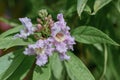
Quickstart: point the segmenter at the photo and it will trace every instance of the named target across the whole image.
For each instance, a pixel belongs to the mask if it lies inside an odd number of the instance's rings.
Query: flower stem
[[[102,74],[100,78],[100,80],[103,80],[104,76],[105,76],[107,64],[108,54],[107,47],[105,43],[104,45],[104,69]]]

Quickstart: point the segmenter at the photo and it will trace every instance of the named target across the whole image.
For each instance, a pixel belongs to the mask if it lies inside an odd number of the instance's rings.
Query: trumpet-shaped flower
[[[32,34],[33,34],[36,29],[36,28],[32,26],[31,19],[30,19],[26,17],[24,18],[19,18],[19,19],[24,26],[24,29],[20,31],[20,34],[17,34],[13,37],[17,37],[26,39],[27,37],[28,36]]]
[[[73,36],[72,38],[69,32],[70,28],[67,26],[62,14],[58,14],[57,18],[58,20],[58,21],[54,23],[53,27],[51,29],[51,35],[53,38],[53,44],[55,45],[56,51],[58,51],[60,54],[60,58],[63,60],[64,59],[68,60],[70,57],[66,55],[67,50],[73,50],[73,44],[75,44]]]
[[[47,63],[48,59],[48,56],[52,55],[52,53],[54,49],[52,46],[51,41],[50,43],[49,39],[46,39],[44,40],[41,39],[39,40],[34,44],[29,45],[28,48],[25,49],[24,54],[29,55],[37,55],[36,60],[37,58],[36,64],[40,66],[42,66]]]

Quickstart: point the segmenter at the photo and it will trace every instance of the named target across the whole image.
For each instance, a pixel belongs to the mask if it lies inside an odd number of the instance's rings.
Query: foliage
[[[120,53],[119,55],[120,50],[119,46],[120,40],[120,25],[119,20],[120,22],[120,15],[119,17],[120,11],[120,0],[24,0],[26,1],[20,0],[17,1],[13,0],[11,1],[7,0],[8,4],[5,3],[5,1],[1,1],[0,4],[6,4],[11,10],[11,14],[13,15],[10,15],[11,19],[10,20],[2,18],[0,18],[3,21],[13,27],[9,30],[0,34],[0,49],[7,52],[8,53],[4,55],[0,55],[0,80],[53,80],[106,80],[120,80],[120,72],[119,68],[120,64],[119,65],[120,59]],[[34,39],[23,40],[19,38],[15,39],[12,37],[24,27],[18,22],[18,18],[20,17],[24,17],[26,16],[31,18],[33,23],[36,24],[36,20],[38,13],[39,9],[47,9],[48,13],[52,15],[55,20],[58,13],[63,13],[67,23],[70,26],[71,30],[71,35],[75,38],[76,42],[74,46],[74,51],[68,51],[67,54],[71,56],[70,60],[66,61],[61,61],[56,53],[49,58],[49,62],[44,66],[40,67],[35,64],[36,59],[35,56],[27,56],[23,54],[23,51],[25,47],[29,44],[34,43]],[[9,51],[10,48],[15,48],[11,51]],[[7,7],[3,6],[1,7],[5,8]]]

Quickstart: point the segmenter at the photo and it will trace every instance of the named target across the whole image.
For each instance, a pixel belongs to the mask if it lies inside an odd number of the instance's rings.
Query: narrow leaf
[[[25,57],[23,61],[15,71],[8,79],[9,80],[24,80],[22,79],[26,76],[29,71],[31,67],[34,62],[35,58],[34,56],[25,56]]]
[[[68,51],[68,55],[72,56],[71,57],[70,60],[66,61],[64,61],[67,71],[68,74],[71,79],[72,80],[96,80],[94,78],[87,68],[82,62],[79,58],[76,57],[73,53],[69,52]]]
[[[1,17],[0,16],[0,21],[2,21],[8,24],[13,27],[14,26],[18,26],[18,24],[14,22],[11,21],[11,20]]]
[[[0,39],[0,49],[7,49],[14,46],[21,46],[30,44],[30,42],[26,42],[23,40],[19,38],[14,39],[13,37],[5,37],[7,38]]]
[[[77,11],[79,16],[81,16],[81,14],[83,11],[88,0],[77,0]]]
[[[89,26],[81,26],[79,27],[75,29],[74,29],[72,34],[75,38],[76,41],[83,43],[89,44],[102,43],[106,43],[119,46],[119,44],[118,44],[114,41],[107,35],[101,31],[93,27]]]
[[[59,57],[57,53],[54,53],[50,60],[53,74],[56,79],[59,80],[61,79],[62,75],[63,66]]]
[[[11,29],[8,30],[0,35],[0,39],[5,37],[9,35],[20,31],[23,27],[24,26],[18,26],[16,27],[15,27]]]
[[[95,0],[94,6],[94,10],[93,14],[96,14],[97,12],[98,11],[106,5],[112,1],[113,0]]]
[[[12,59],[9,58],[14,58],[13,52],[10,53],[5,55],[1,57],[0,58],[0,76],[1,74],[0,79],[3,74],[8,68],[12,62]]]
[[[84,11],[88,13],[89,14],[91,14],[91,10],[89,6],[87,4],[84,9]]]
[[[10,66],[9,67],[4,73],[1,79],[1,80],[5,80],[9,78],[14,72],[18,67],[18,65],[19,67],[22,61],[23,61],[25,57],[24,54],[20,53],[21,52],[17,52],[16,51],[17,55],[16,54]]]
[[[51,72],[50,68],[50,64],[48,63],[46,66],[42,67],[36,66],[36,67],[33,74],[33,80],[50,80]]]

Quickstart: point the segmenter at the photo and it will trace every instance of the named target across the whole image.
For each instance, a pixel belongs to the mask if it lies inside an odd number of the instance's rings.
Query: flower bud
[[[38,30],[36,31],[41,31],[42,27],[42,25],[41,24],[37,24],[37,28]]]
[[[43,9],[38,12],[39,17],[41,17],[44,21],[44,18],[48,16],[48,13],[46,9]]]

